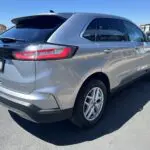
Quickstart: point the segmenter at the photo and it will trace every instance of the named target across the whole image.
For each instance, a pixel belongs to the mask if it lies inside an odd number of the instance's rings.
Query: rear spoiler
[[[29,19],[36,18],[34,17],[47,16],[55,16],[59,17],[63,19],[69,19],[67,18],[71,17],[72,13],[56,13],[58,14],[54,13],[49,13],[47,14],[42,14],[38,15],[26,16],[12,19],[11,21],[13,24],[17,24],[22,21]]]

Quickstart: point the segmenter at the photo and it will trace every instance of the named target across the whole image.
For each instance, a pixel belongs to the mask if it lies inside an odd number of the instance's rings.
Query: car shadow
[[[111,99],[108,104],[106,109],[105,114],[102,119],[94,128],[87,130],[82,130],[78,128],[72,124],[68,121],[64,121],[55,123],[47,124],[39,124],[33,123],[22,118],[11,112],[10,113],[10,114],[15,121],[24,129],[33,135],[49,143],[51,143],[57,145],[68,145],[80,143],[87,141],[91,141],[95,139],[99,138],[107,134],[109,134],[119,129],[133,117],[137,112],[142,111],[143,108],[145,104],[149,102],[150,98],[150,79],[148,82],[147,78],[149,77],[143,77],[143,78],[137,81],[131,85],[120,91],[115,94]]]

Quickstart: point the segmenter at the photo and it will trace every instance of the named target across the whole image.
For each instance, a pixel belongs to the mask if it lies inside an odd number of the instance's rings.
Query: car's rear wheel
[[[72,119],[71,119],[74,124],[78,125],[78,126],[83,128],[84,127],[91,127],[97,123],[101,118],[104,110],[107,98],[107,89],[105,85],[102,81],[96,79],[92,79],[94,80],[91,80],[87,83],[83,85],[83,86],[79,92],[78,96],[77,97],[75,105]]]

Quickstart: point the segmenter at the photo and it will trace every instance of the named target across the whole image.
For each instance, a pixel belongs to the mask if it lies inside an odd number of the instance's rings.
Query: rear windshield
[[[12,28],[0,35],[1,38],[11,38],[20,39],[24,40],[28,42],[45,42],[58,27],[64,23],[66,19],[56,16],[37,16],[35,17],[29,18],[22,20],[18,21],[16,25]]]

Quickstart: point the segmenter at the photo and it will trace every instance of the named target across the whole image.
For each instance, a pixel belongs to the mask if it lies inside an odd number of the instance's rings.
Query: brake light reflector
[[[39,48],[39,46],[35,48],[30,50],[28,47],[28,49],[24,51],[14,52],[13,55],[15,58],[15,59],[22,60],[44,60],[59,59],[63,59],[71,57],[75,52],[76,48],[70,47],[65,47],[59,46],[61,47],[57,46],[56,48],[48,48],[47,46],[43,47],[45,46],[40,46]]]

